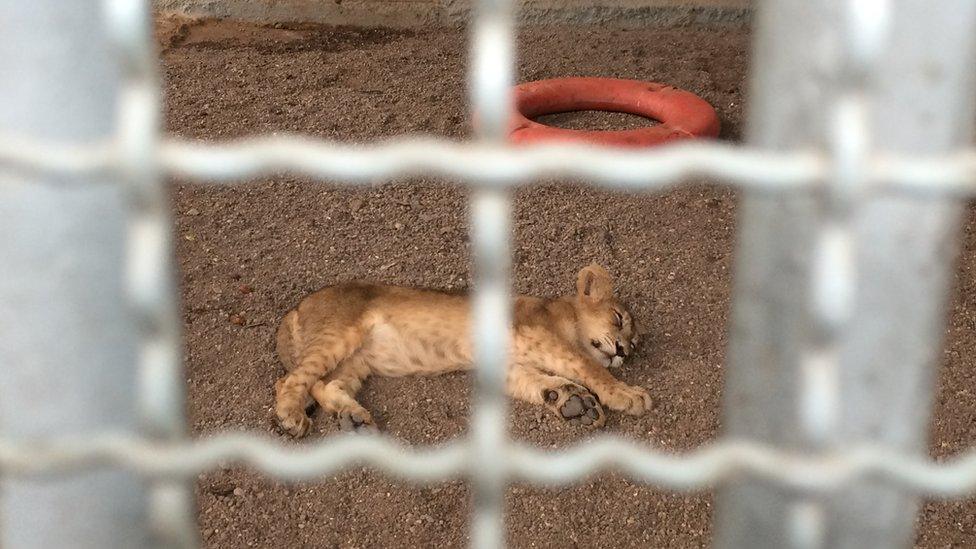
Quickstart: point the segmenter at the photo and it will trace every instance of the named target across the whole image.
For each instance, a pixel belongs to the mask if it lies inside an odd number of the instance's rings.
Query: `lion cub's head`
[[[626,308],[614,295],[613,281],[607,270],[596,264],[592,264],[579,271],[577,282],[577,294],[575,302],[578,317],[577,330],[580,346],[594,358],[608,367],[619,367],[632,352],[637,342],[637,328],[633,318]]]

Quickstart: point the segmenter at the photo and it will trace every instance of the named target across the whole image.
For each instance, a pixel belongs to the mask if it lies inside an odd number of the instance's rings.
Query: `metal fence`
[[[196,474],[225,462],[244,463],[279,479],[310,479],[361,462],[410,481],[471,480],[475,497],[472,544],[480,549],[504,546],[503,497],[506,481],[566,483],[611,466],[637,480],[676,490],[720,489],[715,542],[732,547],[882,547],[908,544],[918,495],[961,496],[976,488],[976,452],[942,464],[926,459],[925,439],[959,199],[976,194],[976,152],[967,149],[973,117],[973,2],[946,0],[931,6],[905,0],[768,1],[758,9],[749,144],[688,143],[641,153],[568,146],[511,150],[504,145],[513,69],[513,15],[509,0],[480,0],[474,13],[470,89],[481,127],[474,142],[401,141],[365,146],[340,145],[301,137],[263,137],[226,144],[159,139],[158,96],[147,3],[139,0],[0,2],[0,97],[11,100],[0,107],[0,337],[4,377],[0,385],[0,543],[6,547],[192,546],[197,543],[190,484]],[[284,171],[338,183],[365,184],[411,174],[437,174],[472,186],[477,372],[471,436],[433,448],[405,448],[379,435],[358,435],[287,447],[249,434],[224,434],[190,442],[185,435],[181,350],[172,279],[170,229],[163,175],[220,183]],[[609,435],[564,451],[548,452],[507,440],[503,386],[509,316],[510,189],[545,176],[571,176],[620,190],[654,192],[696,177],[732,184],[745,191],[723,438],[703,448],[678,456]]]

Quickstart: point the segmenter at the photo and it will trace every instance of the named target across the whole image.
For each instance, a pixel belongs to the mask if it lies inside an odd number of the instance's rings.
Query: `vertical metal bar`
[[[507,402],[504,390],[508,358],[511,311],[509,273],[511,203],[506,191],[479,187],[474,192],[472,207],[473,255],[476,279],[473,308],[476,366],[476,401],[472,423],[471,473],[474,486],[474,512],[471,539],[475,549],[497,549],[504,546],[504,495],[506,484]],[[474,20],[470,80],[470,93],[478,127],[478,137],[484,141],[500,143],[506,140],[510,112],[514,41],[510,0],[479,0]]]
[[[472,203],[473,238],[477,280],[474,301],[474,328],[476,332],[476,403],[472,424],[474,441],[470,462],[474,488],[474,519],[472,525],[472,546],[477,549],[496,549],[504,546],[504,528],[503,507],[506,478],[507,420],[507,405],[504,388],[509,345],[510,305],[508,270],[509,259],[508,255],[510,203],[508,197],[497,191],[477,191]]]
[[[824,204],[823,196],[746,196],[743,202],[729,368],[725,392],[725,430],[728,437],[754,439],[799,451],[825,451],[871,441],[909,452],[924,452],[936,361],[938,361],[944,309],[960,205],[950,200],[875,196],[867,194],[841,219]],[[851,92],[853,52],[873,39],[877,21],[867,17],[850,29],[852,2],[785,0],[764,3],[759,10],[749,141],[756,145],[780,149],[822,147],[833,153],[836,167],[827,198],[848,192],[870,150],[936,153],[968,142],[973,122],[973,25],[976,20],[976,3],[958,0],[931,5],[903,0],[890,1],[888,45],[864,77],[863,90]],[[749,478],[722,489],[718,501],[716,541],[719,547],[896,547],[910,544],[918,500],[877,482],[862,481],[816,500]],[[848,291],[850,310],[837,309],[846,329],[829,331],[827,362],[810,363],[812,344],[820,336],[831,309],[812,306],[818,299],[822,305]],[[839,227],[846,245],[831,246],[829,232]],[[853,261],[843,268],[845,255]]]
[[[180,335],[173,276],[171,232],[168,200],[155,156],[158,145],[160,103],[156,75],[156,56],[152,46],[149,6],[147,0],[104,0],[111,35],[123,69],[123,84],[119,96],[116,141],[122,164],[122,172],[129,191],[129,211],[127,273],[128,294],[139,331],[138,368],[139,373],[138,406],[143,428],[148,436],[165,440],[176,440],[185,436],[184,389]],[[192,547],[198,544],[192,490],[186,481],[152,479],[150,485],[149,521],[154,544],[164,547]]]
[[[123,273],[126,225],[126,195],[117,181],[91,180],[68,190],[57,186],[55,177],[0,172],[0,338],[0,431],[4,436],[34,438],[110,430],[137,431],[135,354],[137,336],[128,311]],[[110,54],[101,1],[34,0],[29,2],[7,0],[0,4],[0,131],[32,138],[76,142],[107,138],[111,133],[120,82],[119,67]],[[116,470],[103,470],[64,478],[41,480],[4,479],[0,488],[0,545],[7,549],[63,547],[84,548],[143,547],[147,545],[145,489],[136,475]]]

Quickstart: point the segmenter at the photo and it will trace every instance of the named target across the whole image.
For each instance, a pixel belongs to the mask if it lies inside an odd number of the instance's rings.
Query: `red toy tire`
[[[528,82],[515,87],[515,113],[511,120],[510,139],[512,143],[563,142],[579,142],[618,147],[648,147],[676,140],[719,136],[720,122],[712,106],[694,94],[663,84],[610,78],[572,77]],[[541,124],[531,119],[542,115],[592,110],[627,113],[660,121],[659,125],[629,130],[599,131],[564,129]]]

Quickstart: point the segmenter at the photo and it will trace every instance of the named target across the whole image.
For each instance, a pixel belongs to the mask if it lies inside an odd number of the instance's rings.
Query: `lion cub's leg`
[[[278,423],[283,430],[296,437],[304,436],[311,427],[311,421],[304,410],[310,389],[315,383],[335,369],[338,364],[355,352],[362,340],[354,335],[345,336],[340,334],[325,333],[318,336],[304,351],[295,368],[276,384],[276,400],[275,409]]]
[[[591,389],[599,398],[602,403],[614,411],[619,411],[632,415],[641,415],[652,408],[652,401],[647,391],[641,387],[631,386],[615,378],[606,367],[593,361],[587,357],[579,356],[579,358],[561,363],[562,368],[555,370]]]
[[[336,416],[342,429],[346,431],[363,431],[376,429],[370,413],[356,400],[355,396],[362,386],[363,382],[369,375],[371,371],[367,362],[360,354],[356,354],[346,360],[328,377],[315,383],[311,389],[312,396],[322,408]]]
[[[516,342],[517,363],[526,365],[567,378],[584,386],[599,398],[600,403],[614,411],[620,411],[633,415],[640,415],[651,408],[652,403],[647,391],[642,388],[628,385],[614,377],[607,368],[587,356],[568,348],[556,338],[538,331],[522,332]]]
[[[516,364],[509,370],[507,378],[507,389],[510,396],[535,404],[545,405],[559,417],[572,424],[580,424],[599,428],[605,423],[605,413],[596,398],[585,388],[565,378],[547,374],[530,367]]]

